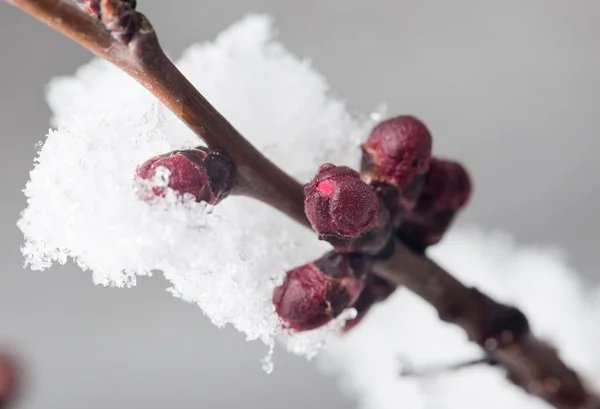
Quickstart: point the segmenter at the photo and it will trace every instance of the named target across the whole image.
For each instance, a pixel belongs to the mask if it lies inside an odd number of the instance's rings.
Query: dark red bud
[[[453,210],[457,211],[463,208],[467,203],[471,195],[472,185],[469,175],[465,168],[458,162],[436,158],[432,158],[429,171],[426,177],[425,185],[417,206],[420,212],[430,211]]]
[[[379,217],[386,217],[385,207],[381,205],[378,197],[373,188],[363,182],[357,172],[345,166],[335,166],[331,164],[321,166],[315,178],[304,187],[305,201],[305,212],[313,228],[319,235],[323,239],[341,240],[340,245],[349,244],[347,243],[386,222]]]
[[[0,408],[4,408],[15,399],[18,391],[18,381],[17,376],[18,376],[16,364],[12,358],[4,355],[0,355]]]
[[[304,331],[314,329],[328,323],[356,301],[363,287],[363,282],[368,266],[366,260],[359,256],[331,252],[315,262],[303,265],[287,272],[284,282],[274,290],[272,299],[278,315],[288,328],[294,331]]]
[[[452,161],[433,158],[430,164],[430,168],[427,174],[422,192],[413,210],[406,213],[402,220],[399,236],[410,245],[423,251],[426,247],[438,243],[451,224],[457,212],[466,206],[472,192],[472,183],[467,171],[460,163]]]
[[[99,15],[104,25],[118,41],[126,45],[130,42],[135,35],[138,34],[142,25],[142,14],[135,12],[136,0],[99,0],[99,6],[100,10]]]
[[[357,300],[352,307],[356,309],[357,313],[355,318],[347,320],[344,327],[345,332],[349,331],[360,323],[367,314],[373,305],[377,303],[385,300],[396,290],[396,286],[393,285],[373,274],[369,274],[368,279],[363,290],[360,294]]]
[[[416,177],[425,173],[428,169],[431,156],[432,140],[430,132],[422,122],[413,116],[400,116],[383,121],[373,129],[366,143],[362,145],[363,154],[362,173],[365,180],[371,184],[375,182],[389,184],[401,190],[405,189]]]
[[[149,180],[155,177],[158,168],[163,167],[168,169],[170,173],[167,186],[182,196],[187,193],[193,195],[198,202],[203,201],[213,205],[217,204],[229,194],[233,185],[234,167],[228,159],[203,147],[193,149],[185,150],[178,150],[154,157],[150,159],[136,169],[136,177]],[[167,193],[164,187],[159,186],[151,188],[151,192],[145,190],[141,191],[143,198],[151,200],[155,196],[163,196]]]

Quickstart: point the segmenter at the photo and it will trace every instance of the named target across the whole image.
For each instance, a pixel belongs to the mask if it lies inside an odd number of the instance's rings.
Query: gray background
[[[600,3],[596,0],[456,0],[418,1],[348,0],[260,1],[140,0],[139,8],[151,18],[167,51],[176,56],[191,42],[212,39],[216,33],[251,10],[275,14],[281,38],[295,54],[313,59],[315,66],[328,77],[336,94],[348,100],[353,109],[365,111],[386,100],[392,113],[414,113],[425,120],[435,135],[435,152],[463,160],[473,172],[477,195],[460,222],[510,230],[521,242],[536,242],[561,246],[588,281],[596,281],[597,233],[600,229],[597,170],[600,88]],[[213,328],[198,308],[173,298],[163,291],[168,285],[160,276],[141,280],[137,288],[122,290],[93,286],[91,276],[70,265],[42,273],[23,270],[19,247],[23,238],[14,224],[25,202],[21,192],[32,166],[35,143],[46,135],[49,113],[44,101],[44,85],[52,76],[68,74],[91,57],[85,50],[13,8],[0,3],[0,124],[2,143],[0,210],[1,256],[0,291],[0,344],[16,350],[23,356],[28,377],[24,397],[19,406],[23,408],[260,408],[349,408],[355,405],[339,393],[335,381],[319,374],[314,364],[277,352],[275,374],[266,376],[258,364],[265,351],[259,343],[246,343],[238,332]]]

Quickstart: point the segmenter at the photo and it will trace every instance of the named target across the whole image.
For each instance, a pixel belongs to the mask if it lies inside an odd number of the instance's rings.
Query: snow
[[[139,84],[106,62],[95,60],[77,70],[74,76],[55,79],[49,85],[47,98],[53,113],[54,128],[43,143],[25,191],[29,202],[18,224],[26,238],[23,250],[27,264],[34,270],[46,269],[54,263],[64,263],[71,257],[82,269],[91,270],[95,283],[122,287],[135,285],[137,277],[161,271],[172,284],[171,292],[178,297],[197,304],[216,325],[232,324],[250,339],[261,339],[269,345],[281,326],[271,302],[272,289],[283,279],[285,271],[320,256],[329,247],[316,239],[316,235],[265,205],[247,198],[231,196],[213,208],[192,202],[178,203],[173,194],[160,205],[152,206],[137,199],[133,178],[136,166],[155,155],[200,144],[198,138]],[[176,63],[187,77],[226,118],[272,160],[301,181],[308,181],[325,161],[354,166],[358,164],[360,151],[358,145],[373,124],[369,117],[359,118],[350,114],[342,101],[329,97],[327,83],[307,62],[294,56],[273,38],[272,22],[269,17],[251,15],[226,30],[213,42],[191,46]],[[305,343],[307,354],[315,348]]]

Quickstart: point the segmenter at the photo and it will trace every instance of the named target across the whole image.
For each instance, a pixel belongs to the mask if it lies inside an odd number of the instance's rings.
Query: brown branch
[[[596,394],[586,388],[577,374],[561,361],[556,350],[536,337],[530,330],[526,317],[517,309],[499,303],[475,289],[465,286],[429,258],[420,256],[411,251],[401,241],[396,241],[394,250],[388,259],[378,261],[373,268],[377,274],[397,285],[404,285],[434,307],[443,321],[455,324],[464,329],[470,340],[480,345],[493,360],[506,368],[508,377],[514,383],[531,393],[545,400],[556,408],[565,409],[600,409],[600,399]]]
[[[230,158],[236,166],[237,176],[234,193],[248,195],[275,207],[300,223],[309,226],[304,214],[302,186],[267,159],[236,131],[234,127],[196,90],[163,53],[155,33],[145,17],[137,12],[140,29],[124,42],[122,38],[114,38],[106,28],[72,4],[64,0],[6,0],[11,4],[40,20],[77,42],[95,54],[113,63],[138,81],[193,130],[210,148]],[[559,409],[600,409],[600,399],[583,385],[577,374],[563,363],[554,349],[534,336],[530,331],[525,316],[517,309],[500,304],[476,290],[465,286],[428,258],[415,253],[397,239],[390,257],[376,261],[374,269],[376,274],[397,285],[404,285],[436,308],[443,320],[458,325],[465,330],[471,340],[479,344],[493,361],[500,363],[507,369],[509,379],[529,392],[542,398]]]
[[[73,4],[65,0],[6,0],[12,4],[70,38],[98,56],[109,61],[130,75],[155,96],[205,142],[209,148],[230,158],[236,166],[237,176],[233,194],[244,194],[262,201],[283,212],[301,224],[308,225],[303,208],[303,194],[301,185],[269,160],[253,146],[202,96],[165,55],[149,22],[141,13],[136,14],[140,20],[140,30],[125,45],[114,38],[108,30]]]

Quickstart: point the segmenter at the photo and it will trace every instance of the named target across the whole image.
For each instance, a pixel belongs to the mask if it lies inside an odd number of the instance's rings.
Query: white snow
[[[44,269],[72,258],[83,268],[91,270],[95,282],[104,285],[124,286],[135,285],[136,276],[161,271],[172,283],[173,295],[198,304],[216,325],[232,324],[250,339],[259,338],[268,343],[279,330],[280,324],[271,302],[272,290],[281,280],[285,271],[320,256],[329,247],[316,239],[316,235],[265,205],[246,198],[231,196],[214,208],[190,202],[181,205],[169,199],[161,206],[151,206],[136,199],[133,181],[135,167],[150,157],[176,149],[200,145],[199,139],[139,84],[107,63],[95,60],[79,69],[75,75],[53,80],[48,88],[48,99],[56,128],[50,132],[41,149],[25,191],[29,203],[18,224],[25,236],[24,254],[31,269]],[[225,31],[214,42],[191,46],[176,63],[180,69],[221,113],[267,156],[301,181],[309,181],[321,164],[328,161],[355,166],[360,154],[358,145],[372,125],[371,119],[351,116],[343,102],[328,96],[328,84],[308,63],[295,57],[273,38],[272,22],[267,16],[249,16]]]

